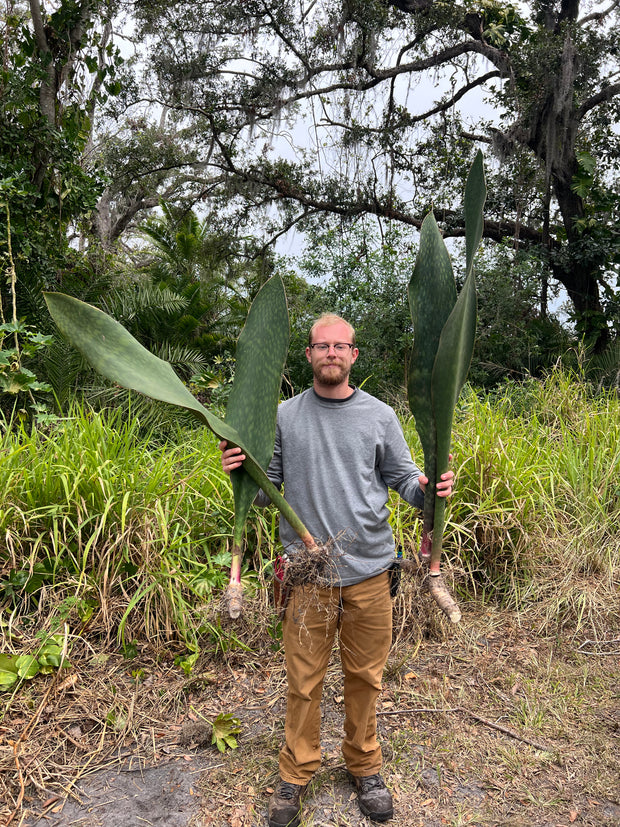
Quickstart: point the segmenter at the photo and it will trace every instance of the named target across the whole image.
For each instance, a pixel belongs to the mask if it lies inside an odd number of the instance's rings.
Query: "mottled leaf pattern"
[[[424,454],[425,471],[430,481],[428,494],[432,494],[435,484],[448,467],[452,425],[454,409],[469,369],[474,345],[476,322],[476,294],[473,259],[482,237],[483,223],[482,210],[486,194],[482,155],[479,151],[470,170],[465,191],[464,206],[466,230],[466,276],[464,285],[457,299],[453,275],[447,250],[432,214],[426,217],[422,225],[419,253],[409,286],[409,298],[414,330],[414,344],[408,382],[409,405],[414,415]],[[432,532],[431,568],[437,570],[441,548],[444,520],[445,502],[442,498],[427,497],[425,503],[425,532]]]
[[[424,454],[426,468],[436,453],[435,427],[430,403],[432,371],[442,329],[457,298],[454,276],[450,260],[434,216],[430,213],[424,220],[421,230],[419,251],[408,288],[408,294],[414,332],[414,341],[408,374],[408,395],[410,407],[414,415]]]
[[[442,473],[448,466],[453,414],[459,395],[467,376],[474,348],[477,311],[475,277],[473,266],[473,257],[481,240],[483,227],[482,212],[486,194],[482,156],[479,151],[470,171],[465,192],[466,246],[466,278],[463,287],[442,331],[433,370],[432,383],[432,404],[437,430],[437,456],[438,472]]]
[[[466,184],[464,200],[464,206],[466,237],[466,276],[470,275],[473,265],[473,259],[481,240],[483,232],[483,208],[486,198],[486,185],[482,152],[478,151],[471,168]]]
[[[243,446],[239,433],[229,424],[216,417],[196,400],[179,378],[169,364],[152,354],[115,320],[95,307],[61,293],[46,293],[45,298],[51,315],[63,334],[85,357],[95,369],[108,379],[126,388],[138,391],[152,398],[188,409],[194,413],[219,437],[244,448],[244,452],[251,456],[251,452]]]
[[[289,322],[285,291],[281,278],[274,275],[260,290],[253,302],[244,327],[237,344],[234,382],[226,409],[225,422],[238,432],[243,443],[263,468],[267,468],[273,454],[276,418],[282,374],[288,350],[289,338]],[[258,490],[258,486],[242,467],[231,474],[235,503],[235,521],[244,521]]]

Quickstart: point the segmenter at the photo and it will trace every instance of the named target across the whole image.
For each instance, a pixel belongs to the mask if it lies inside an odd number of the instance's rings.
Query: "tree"
[[[184,299],[184,308],[165,322],[166,337],[171,341],[190,344],[199,349],[208,357],[227,349],[234,349],[234,341],[240,330],[250,302],[242,282],[242,269],[239,264],[240,254],[236,240],[228,236],[211,233],[209,219],[199,220],[194,212],[176,210],[165,202],[161,205],[163,216],[150,218],[138,228],[149,244],[138,254],[139,266],[155,286],[172,291]],[[156,339],[162,336],[162,318],[157,318],[152,335]]]
[[[107,4],[73,0],[56,3],[47,11],[39,0],[31,0],[27,6],[19,2],[7,2],[0,39],[3,58],[3,71],[0,80],[0,196],[11,218],[11,244],[15,266],[20,312],[34,317],[41,309],[40,288],[66,281],[74,269],[78,280],[82,278],[85,264],[70,246],[70,237],[76,233],[80,223],[95,207],[104,185],[95,170],[86,168],[82,158],[89,145],[93,113],[96,105],[119,90],[113,77],[120,57],[110,40],[112,8]],[[8,249],[8,239],[0,237],[2,248]]]
[[[569,336],[552,313],[541,317],[539,305],[543,263],[530,260],[526,254],[497,245],[485,251],[478,262],[476,273],[478,300],[478,331],[469,379],[476,386],[491,386],[506,378],[521,379],[528,375],[538,375],[558,361],[570,346]]]
[[[303,227],[326,212],[348,218],[370,213],[417,227],[432,202],[446,237],[463,235],[462,216],[453,202],[478,144],[486,145],[501,162],[489,177],[490,198],[486,205],[485,238],[501,242],[509,238],[517,248],[536,248],[549,276],[566,287],[579,332],[598,350],[612,335],[606,302],[617,302],[615,283],[620,254],[617,209],[619,137],[613,128],[619,114],[620,4],[563,0],[514,5],[488,0],[448,3],[431,0],[351,0],[290,3],[285,0],[211,1],[198,5],[178,0],[171,3],[137,3],[141,34],[154,44],[150,59],[159,81],[158,100],[171,108],[200,139],[202,169],[191,190],[196,198],[228,193],[230,218],[236,202],[239,214],[256,216],[257,208],[278,205],[281,209],[281,228],[297,223]],[[493,108],[493,118],[469,117],[484,95]],[[438,80],[431,105],[424,104],[430,78]],[[311,139],[296,140],[294,129],[305,122]],[[293,154],[284,142],[285,126],[292,137]],[[544,279],[540,297],[543,315],[546,308]]]
[[[60,283],[95,281],[92,269],[69,241],[83,217],[94,209],[103,185],[95,171],[85,169],[82,160],[89,138],[92,111],[96,102],[115,92],[113,76],[117,55],[109,40],[109,7],[97,2],[58,2],[46,10],[40,0],[7,0],[0,21],[0,45],[2,52],[2,71],[0,75],[0,263],[4,277],[0,286],[0,316],[2,320],[2,390],[8,394],[0,402],[4,410],[12,408],[22,390],[28,393],[31,403],[36,402],[31,392],[50,389],[36,379],[42,369],[43,347],[49,340],[40,331],[51,331],[51,324],[41,296],[41,289]]]
[[[315,317],[324,312],[335,312],[350,321],[356,329],[356,338],[360,351],[354,370],[357,383],[363,382],[365,389],[382,398],[405,386],[407,366],[411,341],[411,317],[407,296],[407,284],[415,259],[410,236],[397,226],[389,227],[381,239],[374,224],[369,220],[358,222],[351,227],[336,226],[327,230],[309,232],[305,251],[300,260],[302,274],[312,283],[317,284],[310,306]],[[300,389],[307,386],[311,379],[311,372],[304,356],[305,368]],[[299,354],[303,354],[309,325],[302,330],[304,338],[296,344]]]

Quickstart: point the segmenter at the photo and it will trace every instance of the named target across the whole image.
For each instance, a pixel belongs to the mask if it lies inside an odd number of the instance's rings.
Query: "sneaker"
[[[301,797],[307,785],[300,785],[280,780],[276,788],[269,801],[268,808],[268,821],[269,827],[298,827],[300,821],[301,811]]]
[[[362,813],[373,821],[382,822],[389,820],[393,815],[393,804],[392,797],[382,778],[379,774],[362,777],[352,776],[356,786],[359,805]]]

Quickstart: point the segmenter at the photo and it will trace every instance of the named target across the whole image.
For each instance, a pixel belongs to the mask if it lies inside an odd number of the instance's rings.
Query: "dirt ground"
[[[616,630],[542,636],[519,617],[465,608],[462,623],[455,627],[438,618],[409,627],[400,621],[379,704],[379,732],[384,752],[384,776],[395,798],[394,827],[494,826],[553,827],[620,825],[620,638]],[[285,679],[278,643],[265,634],[263,650],[202,657],[187,677],[173,662],[142,651],[131,662],[116,655],[81,660],[79,671],[53,688],[33,681],[29,702],[9,711],[0,724],[0,774],[8,799],[0,809],[0,823],[41,827],[117,827],[157,825],[172,827],[252,827],[265,824],[267,800],[277,779],[277,753],[283,734]],[[340,755],[343,705],[341,673],[335,654],[325,683],[323,713],[324,763],[309,788],[304,804],[302,827],[353,827],[370,824],[360,813]],[[241,722],[237,748],[221,753],[211,743],[211,721],[220,713],[233,713]]]

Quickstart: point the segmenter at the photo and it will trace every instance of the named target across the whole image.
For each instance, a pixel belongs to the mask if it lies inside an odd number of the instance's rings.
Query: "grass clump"
[[[226,581],[230,558],[228,544],[232,529],[232,497],[229,481],[222,472],[215,438],[203,429],[180,431],[175,442],[158,445],[141,436],[138,419],[122,420],[119,413],[95,413],[77,407],[49,431],[5,431],[0,448],[0,480],[4,493],[0,519],[0,604],[13,624],[23,620],[35,625],[52,625],[68,621],[75,630],[89,629],[89,633],[109,641],[117,635],[128,640],[135,638],[195,640],[204,630],[206,606]],[[267,523],[258,515],[250,530],[261,549]],[[244,573],[248,587],[259,582],[246,568]]]
[[[460,583],[461,596],[494,602],[504,607],[528,612],[543,629],[566,625],[594,629],[602,634],[620,622],[618,595],[620,575],[620,401],[615,393],[594,393],[577,377],[557,369],[543,381],[530,380],[521,385],[507,386],[491,395],[480,395],[470,390],[461,401],[454,430],[454,464],[457,476],[456,493],[450,504],[446,548]]]

